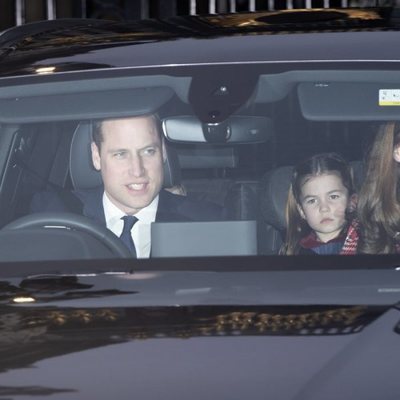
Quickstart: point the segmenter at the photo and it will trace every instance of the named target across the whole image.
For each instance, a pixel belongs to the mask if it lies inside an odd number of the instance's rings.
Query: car
[[[2,398],[115,399],[272,399],[276,400],[397,399],[400,389],[397,369],[400,358],[400,259],[398,254],[339,255],[283,254],[287,224],[286,211],[295,166],[315,154],[338,154],[350,163],[358,192],[365,181],[365,154],[382,125],[400,120],[400,95],[399,8],[314,9],[203,15],[128,22],[70,19],[38,22],[10,29],[0,34],[0,373]],[[141,191],[151,181],[137,155],[146,159],[163,160],[163,187],[179,206],[179,213],[206,211],[202,218],[148,222],[146,226],[150,249],[135,248],[135,258],[112,228],[76,211],[76,192],[96,190],[112,160],[123,162],[129,155],[132,183],[124,184],[128,191]],[[149,114],[163,136],[131,154],[119,145],[104,154],[93,141],[97,131],[105,132],[103,120],[148,121]],[[129,125],[129,137],[140,138],[140,130]],[[63,208],[53,206],[54,194],[63,199]],[[116,183],[123,172],[108,178],[111,185]]]

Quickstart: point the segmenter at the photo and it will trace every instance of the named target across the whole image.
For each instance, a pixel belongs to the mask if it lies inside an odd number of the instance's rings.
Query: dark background
[[[45,19],[68,18],[94,18],[120,20],[131,20],[149,18],[159,18],[178,15],[186,15],[226,12],[287,9],[296,8],[320,8],[341,7],[372,6],[400,2],[400,0],[267,0],[68,0],[0,0],[0,31],[14,26]]]

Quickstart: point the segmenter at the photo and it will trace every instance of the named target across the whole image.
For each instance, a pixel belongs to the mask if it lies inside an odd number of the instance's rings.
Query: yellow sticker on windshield
[[[380,89],[379,92],[379,106],[400,106],[400,89]]]

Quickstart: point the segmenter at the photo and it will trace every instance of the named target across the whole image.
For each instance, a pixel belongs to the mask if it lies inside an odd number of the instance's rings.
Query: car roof
[[[400,12],[395,8],[370,8],[366,9],[320,9],[226,14],[218,15],[176,17],[164,20],[148,20],[128,22],[121,22],[98,20],[74,19],[47,21],[29,24],[7,30],[0,35],[0,76],[7,77],[26,75],[36,75],[39,67],[53,66],[56,72],[67,72],[100,69],[162,66],[274,62],[376,61],[400,61],[400,53],[398,49]]]

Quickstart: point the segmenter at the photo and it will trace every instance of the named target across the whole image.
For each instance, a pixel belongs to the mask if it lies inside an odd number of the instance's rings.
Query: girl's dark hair
[[[390,122],[382,126],[378,132],[372,145],[368,155],[366,177],[360,191],[357,212],[360,225],[360,238],[357,249],[357,253],[374,254],[379,254],[392,253],[396,251],[395,247],[398,239],[400,228],[399,180],[399,163],[395,161],[393,157],[394,151],[400,144],[400,125],[394,122]]]
[[[314,177],[333,173],[338,175],[341,179],[343,186],[347,189],[350,197],[354,192],[354,188],[352,172],[348,163],[337,153],[323,153],[312,156],[296,166],[293,173],[291,185],[289,191],[286,212],[286,218],[287,226],[285,243],[280,254],[291,255],[298,254],[300,249],[299,243],[302,238],[310,233],[311,229],[305,220],[301,216],[298,207],[301,203],[301,191],[302,187],[309,179]]]

